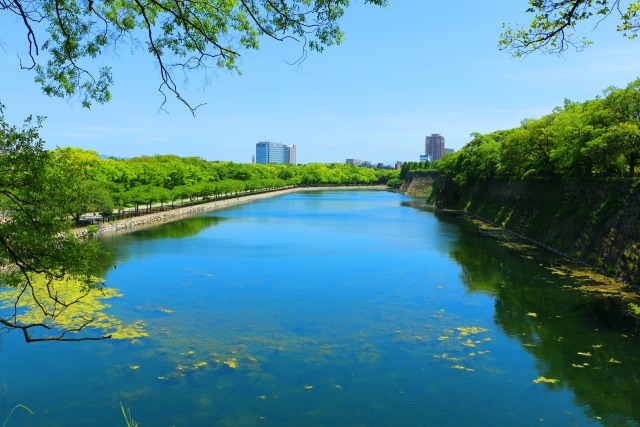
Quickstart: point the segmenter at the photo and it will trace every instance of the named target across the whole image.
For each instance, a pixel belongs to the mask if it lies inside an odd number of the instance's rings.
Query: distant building
[[[420,155],[420,162],[430,161],[430,157],[427,155]]]
[[[256,158],[254,154],[252,157],[252,164],[255,164],[256,162]]]
[[[295,144],[293,145],[286,145],[283,147],[284,153],[284,158],[283,160],[285,164],[297,164],[296,159],[296,146]]]
[[[256,144],[256,151],[255,162],[259,164],[296,164],[296,145],[285,145],[278,143],[264,141]]]
[[[445,155],[449,155],[454,153],[456,151],[452,148],[445,148],[444,156]]]
[[[430,161],[436,161],[442,158],[445,152],[445,139],[442,135],[438,134],[433,134],[426,137],[425,140],[425,155],[428,156]]]
[[[362,160],[358,159],[346,159],[346,164],[351,164],[356,166],[360,166],[362,164]]]

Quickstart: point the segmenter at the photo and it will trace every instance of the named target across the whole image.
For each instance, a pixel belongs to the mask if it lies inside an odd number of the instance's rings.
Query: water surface
[[[436,216],[408,197],[383,191],[300,192],[187,218],[150,229],[105,238],[105,243],[117,256],[117,267],[106,274],[107,282],[125,295],[111,301],[110,312],[127,322],[143,319],[150,337],[132,341],[23,344],[18,333],[3,336],[1,377],[5,416],[18,402],[29,406],[36,415],[16,412],[8,424],[57,426],[124,425],[120,401],[141,426],[277,426],[576,425],[639,425],[640,417],[640,344],[634,328],[613,315],[617,303],[575,290],[573,279],[552,273],[540,259],[522,257],[481,233],[462,218]]]

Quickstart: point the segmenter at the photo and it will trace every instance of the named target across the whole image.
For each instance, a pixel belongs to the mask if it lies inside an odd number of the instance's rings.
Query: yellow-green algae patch
[[[144,322],[140,320],[125,326],[122,321],[104,311],[112,306],[103,301],[122,296],[116,288],[101,287],[99,278],[94,279],[93,286],[87,286],[86,282],[68,277],[64,279],[49,281],[42,275],[30,275],[31,287],[7,289],[0,292],[0,309],[16,309],[15,322],[21,324],[45,324],[55,330],[64,331],[85,330],[90,334],[92,330],[104,336],[109,336],[115,339],[133,339],[148,336],[144,328]]]
[[[626,302],[627,312],[640,318],[640,292],[633,287],[599,272],[593,268],[565,258],[533,245],[516,235],[494,224],[488,223],[474,217],[471,221],[483,235],[491,236],[501,245],[507,247],[523,258],[539,260],[544,267],[560,280],[567,278],[579,284],[577,287],[573,285],[562,286],[565,288],[598,295],[604,298],[618,298]]]
[[[533,380],[534,383],[545,383],[554,384],[559,382],[559,380],[557,379],[547,378],[543,376],[541,376]]]
[[[471,326],[473,327],[459,327],[455,328],[459,331],[460,335],[460,336],[475,335],[480,333],[487,332],[487,329],[475,326]]]
[[[140,305],[135,307],[136,312],[137,311],[155,313],[161,313],[170,314],[174,312],[173,310],[163,306],[156,304],[143,304],[145,305]]]

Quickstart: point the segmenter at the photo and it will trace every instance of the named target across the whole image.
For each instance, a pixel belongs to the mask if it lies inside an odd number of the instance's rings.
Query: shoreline
[[[385,185],[371,185],[369,186],[350,186],[328,187],[299,187],[265,192],[256,194],[240,195],[236,197],[180,208],[170,210],[112,222],[98,225],[98,231],[94,234],[100,236],[121,233],[155,226],[161,224],[177,220],[197,213],[222,209],[246,203],[263,198],[274,197],[295,192],[308,191],[321,191],[368,190],[386,190],[389,188]],[[86,235],[88,232],[86,228],[76,229],[75,233],[79,235]]]

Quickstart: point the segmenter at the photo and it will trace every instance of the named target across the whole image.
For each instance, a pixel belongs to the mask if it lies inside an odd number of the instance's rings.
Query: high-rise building
[[[434,161],[438,160],[442,158],[445,152],[445,139],[442,135],[438,134],[432,134],[426,137],[425,142],[425,155],[429,157],[430,161]]]
[[[283,147],[281,143],[277,143],[264,141],[256,144],[256,163],[261,164],[282,164],[284,155]]]
[[[285,164],[297,164],[296,161],[296,145],[294,144],[292,145],[284,145],[283,150],[284,148],[284,156],[283,160]]]
[[[259,164],[296,164],[296,145],[285,145],[278,143],[264,141],[256,144],[256,151],[255,162]]]

